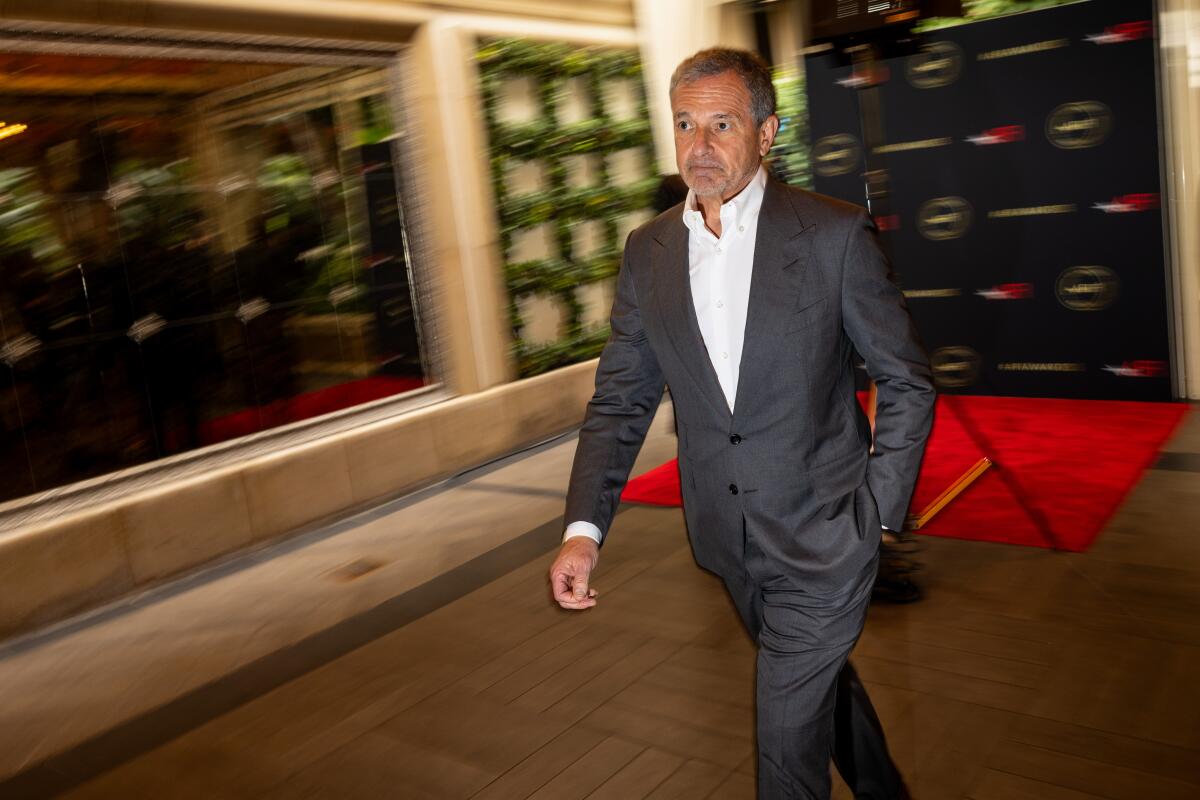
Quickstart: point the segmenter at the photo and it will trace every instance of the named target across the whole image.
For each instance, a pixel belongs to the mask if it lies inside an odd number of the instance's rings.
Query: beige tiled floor
[[[495,575],[478,572],[445,604],[268,690],[219,692],[227,676],[311,634],[344,626],[381,603],[494,549],[559,516],[573,442],[565,442],[455,486],[222,566],[197,579],[0,653],[0,781],[57,753],[69,771],[76,753],[92,778],[54,783],[76,797],[734,798],[753,797],[753,652],[716,580],[693,566],[678,510],[634,508],[621,513],[597,577],[601,605],[582,615],[554,609],[543,582],[549,551]],[[1151,470],[1088,554],[1073,554],[949,540],[924,539],[928,599],[916,605],[875,607],[854,658],[887,727],[892,748],[918,798],[1193,798],[1200,791],[1200,472]],[[668,414],[663,414],[638,467],[645,468],[672,456]],[[208,684],[228,706],[221,714],[184,702],[154,711],[175,698],[197,697]],[[1200,415],[1193,415],[1167,448],[1187,452],[1200,431]]]

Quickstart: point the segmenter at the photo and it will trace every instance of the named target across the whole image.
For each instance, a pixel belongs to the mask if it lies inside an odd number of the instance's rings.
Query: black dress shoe
[[[923,599],[923,591],[920,586],[908,577],[903,575],[887,576],[879,574],[873,587],[872,598],[873,602],[893,604],[904,604],[916,602]]]
[[[914,581],[913,576],[922,569],[922,565],[918,558],[920,546],[916,537],[909,531],[894,532],[887,531],[880,543],[877,574],[872,597],[873,601],[892,604],[903,604],[917,602],[923,598],[923,592],[920,586]]]

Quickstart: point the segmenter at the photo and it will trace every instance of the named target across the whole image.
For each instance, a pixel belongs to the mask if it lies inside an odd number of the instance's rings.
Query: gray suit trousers
[[[840,674],[863,629],[879,558],[872,559],[855,579],[831,593],[813,593],[788,582],[784,576],[772,574],[771,561],[757,548],[752,538],[746,540],[746,575],[742,581],[725,575],[726,586],[747,628],[758,646],[757,676],[758,800],[825,800],[831,795],[830,761],[834,751],[834,713]]]

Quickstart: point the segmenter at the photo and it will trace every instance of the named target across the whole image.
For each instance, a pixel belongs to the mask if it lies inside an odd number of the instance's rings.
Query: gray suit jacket
[[[934,392],[927,358],[863,209],[769,180],[759,218],[743,352],[734,413],[729,410],[701,336],[690,290],[687,231],[679,205],[638,228],[628,238],[611,316],[612,334],[602,353],[572,469],[565,520],[590,520],[606,536],[630,470],[667,384],[670,388],[676,417],[685,516],[696,562],[722,576],[744,579],[747,537],[784,578],[818,591],[835,591],[858,575],[877,551],[881,525],[901,530],[932,420]],[[870,429],[855,397],[853,354],[857,349],[878,389],[875,448],[869,456]]]

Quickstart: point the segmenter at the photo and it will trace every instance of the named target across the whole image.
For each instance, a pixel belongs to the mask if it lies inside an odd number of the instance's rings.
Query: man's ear
[[[765,156],[769,151],[780,128],[780,120],[775,114],[771,114],[760,126],[760,155]]]

